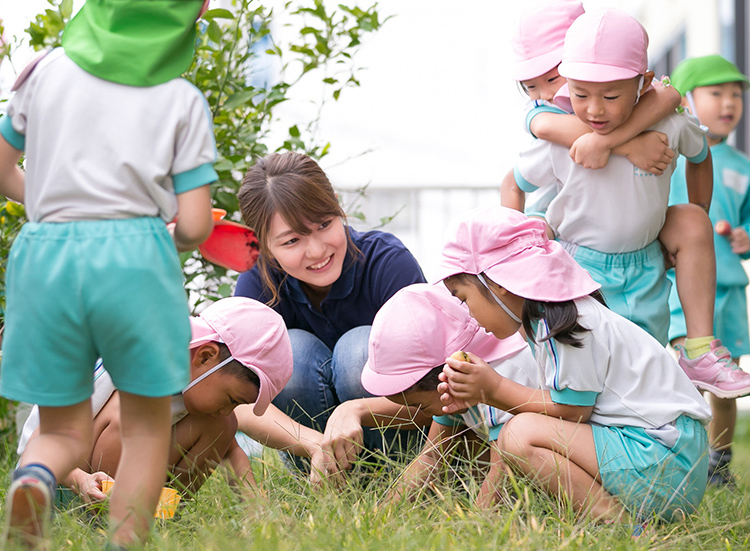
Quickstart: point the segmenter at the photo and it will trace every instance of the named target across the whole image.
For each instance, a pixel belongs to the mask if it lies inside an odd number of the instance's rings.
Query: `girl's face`
[[[609,134],[628,120],[633,111],[638,97],[640,77],[629,79],[606,82],[592,82],[569,79],[568,83],[571,103],[577,117],[595,132],[602,135]],[[639,91],[642,95],[649,87],[654,74],[650,72],[644,75],[644,84]]]
[[[498,339],[504,339],[516,333],[520,329],[520,324],[512,319],[495,301],[485,295],[480,288],[472,283],[453,280],[444,282],[451,294],[466,304],[472,317],[487,331],[491,333]],[[487,278],[488,284],[497,297],[520,318],[524,299],[510,293]]]
[[[268,249],[273,257],[288,275],[299,280],[318,292],[327,292],[335,281],[340,277],[347,249],[346,229],[340,217],[333,216],[318,224],[310,224],[308,227],[311,233],[307,235],[295,233],[279,214],[275,213],[271,220],[268,233]]]
[[[533,79],[521,81],[521,83],[531,100],[539,100],[552,101],[556,92],[565,84],[566,79],[559,74],[557,66],[546,73]]]
[[[192,387],[183,394],[183,399],[185,407],[189,413],[217,417],[230,415],[236,406],[242,404],[252,404],[257,400],[259,389],[254,383],[237,377],[227,372],[223,366]],[[196,378],[219,363],[219,356],[216,354],[209,357],[203,356],[193,357],[191,368],[192,379]]]
[[[721,137],[726,137],[732,132],[738,123],[743,111],[742,85],[737,82],[721,84],[695,88],[692,93],[698,117],[701,123],[707,126],[711,134]],[[721,140],[709,138],[712,146]]]

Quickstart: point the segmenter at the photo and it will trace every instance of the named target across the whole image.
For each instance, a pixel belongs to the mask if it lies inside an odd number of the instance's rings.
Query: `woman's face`
[[[307,235],[302,235],[295,232],[277,212],[271,219],[268,234],[268,249],[283,271],[319,292],[329,290],[331,285],[340,277],[347,249],[346,229],[340,217],[332,216],[319,224],[310,224],[308,227],[311,233]]]

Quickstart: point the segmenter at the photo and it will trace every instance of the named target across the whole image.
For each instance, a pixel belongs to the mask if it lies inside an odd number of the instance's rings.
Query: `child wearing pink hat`
[[[452,230],[443,250],[439,276],[453,295],[466,304],[476,321],[500,340],[514,334],[523,324],[547,389],[517,383],[474,358],[469,363],[448,358],[439,387],[447,414],[480,402],[516,414],[502,428],[497,441],[504,461],[515,470],[529,476],[551,495],[566,494],[576,508],[600,520],[619,519],[627,510],[643,522],[654,516],[668,520],[693,511],[702,499],[706,486],[708,458],[705,425],[710,419],[710,409],[667,350],[636,325],[608,309],[602,302],[598,285],[557,242],[547,239],[543,222],[508,208],[473,211]]]
[[[685,307],[688,331],[688,356],[680,354],[679,363],[698,387],[724,397],[736,397],[750,393],[750,376],[723,358],[721,342],[713,337],[713,300],[716,280],[712,227],[704,208],[710,203],[712,178],[710,155],[703,132],[689,115],[675,112],[651,127],[669,143],[669,147],[687,156],[692,204],[667,207],[670,177],[676,163],[672,159],[663,171],[649,172],[634,166],[629,159],[614,155],[602,169],[594,171],[574,162],[567,147],[539,139],[522,154],[514,175],[516,193],[552,188],[558,193],[550,204],[545,217],[554,235],[602,287],[602,293],[612,309],[638,324],[666,346],[669,323],[668,299],[670,283],[666,280],[662,245],[676,265],[677,289]],[[632,122],[640,96],[649,90],[653,72],[647,70],[648,35],[638,22],[622,11],[611,9],[584,14],[572,24],[567,34],[560,71],[566,76],[576,117],[594,139],[606,140]],[[518,207],[506,198],[502,204]]]
[[[482,403],[474,404],[456,414],[444,415],[437,387],[446,357],[458,351],[465,351],[473,361],[484,361],[504,377],[525,385],[540,386],[536,368],[527,344],[517,333],[500,340],[485,332],[470,315],[468,309],[453,298],[444,287],[425,284],[415,284],[399,290],[381,309],[375,317],[370,335],[368,360],[362,373],[362,384],[367,391],[377,396],[385,396],[395,403],[418,409],[433,416],[427,439],[422,451],[406,470],[391,497],[401,496],[419,490],[437,471],[438,465],[444,461],[457,436],[465,437],[470,441],[482,440],[490,443],[491,468],[477,498],[480,506],[494,502],[494,480],[499,477],[503,464],[496,442],[501,428],[513,415]]]
[[[671,160],[673,152],[653,133],[642,132],[672,112],[679,103],[679,94],[668,88],[657,88],[645,96],[635,110],[633,119],[606,138],[589,137],[579,140],[575,140],[585,134],[591,134],[591,130],[572,116],[557,116],[567,112],[552,103],[566,83],[565,78],[559,74],[558,67],[561,61],[565,35],[569,27],[585,11],[579,0],[546,0],[535,3],[524,12],[518,22],[512,41],[514,58],[513,77],[531,100],[527,106],[525,117],[526,129],[532,136],[575,147],[577,161],[585,166],[592,166],[603,161],[605,165],[610,153],[627,156],[635,165],[644,170],[660,172]],[[501,194],[504,205],[536,215],[542,215],[555,193],[555,188],[547,188],[527,196],[515,185],[512,170],[503,179]]]
[[[292,351],[285,325],[281,316],[260,302],[242,297],[232,297],[220,300],[210,305],[198,316],[190,318],[192,337],[189,345],[191,382],[179,393],[171,397],[172,435],[169,457],[170,483],[180,490],[196,492],[218,463],[226,460],[239,480],[255,484],[248,459],[235,440],[238,423],[234,413],[235,406],[250,403],[255,415],[260,416],[267,412],[274,418],[281,413],[269,404],[290,378],[292,369]],[[113,478],[119,479],[122,448],[120,433],[121,422],[119,393],[100,360],[95,371],[93,406],[94,445],[84,468],[76,468],[63,480],[63,484],[79,495],[86,503],[105,499],[100,482]],[[18,449],[19,454],[32,453],[39,424],[39,414],[36,406],[24,426]],[[304,427],[297,428],[307,441],[318,441],[320,434]],[[295,445],[290,435],[286,444]]]

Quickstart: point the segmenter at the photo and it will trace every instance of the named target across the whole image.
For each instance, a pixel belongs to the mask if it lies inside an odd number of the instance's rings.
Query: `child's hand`
[[[480,403],[489,403],[492,398],[492,391],[502,378],[489,364],[469,353],[471,362],[460,361],[453,358],[447,358],[439,379],[444,382],[438,386],[438,391],[443,390],[442,394],[448,393],[451,399],[443,400],[443,396],[440,397],[445,405],[442,410],[448,413],[461,408],[459,406],[469,407]],[[446,408],[453,410],[448,412]]]
[[[574,142],[569,151],[569,155],[575,162],[585,168],[594,169],[600,169],[607,166],[611,152],[611,148],[607,146],[601,136],[592,132],[581,136]]]
[[[81,497],[84,502],[88,504],[102,501],[106,499],[106,495],[102,491],[102,481],[107,480],[114,481],[110,476],[103,472],[87,473],[81,470],[77,470],[78,472],[70,474],[73,478],[73,482],[71,489]]]
[[[323,451],[333,458],[337,467],[336,471],[351,470],[354,462],[363,448],[363,430],[359,416],[350,413],[347,406],[351,402],[344,402],[335,409],[327,421],[321,444]]]
[[[661,175],[672,162],[675,152],[670,148],[667,136],[660,132],[648,131],[642,133],[621,146],[627,150],[626,156],[631,163],[641,170],[657,175]]]
[[[733,254],[743,254],[750,251],[750,237],[744,229],[740,227],[736,227],[732,229],[729,239]]]

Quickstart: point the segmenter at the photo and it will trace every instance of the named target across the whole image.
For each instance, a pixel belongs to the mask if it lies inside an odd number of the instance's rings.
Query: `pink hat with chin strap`
[[[622,10],[614,9],[606,9],[588,12],[579,17],[570,27],[566,35],[559,71],[565,78],[589,82],[609,82],[633,78],[644,74],[648,69],[647,49],[649,41],[647,32],[637,20]]]
[[[199,316],[190,318],[192,333],[190,350],[209,342],[220,342],[226,344],[232,358],[254,372],[260,380],[259,392],[253,410],[256,415],[262,415],[270,403],[284,387],[291,377],[293,368],[292,349],[284,321],[279,314],[267,306],[256,300],[243,297],[228,297],[215,302],[202,311]],[[191,382],[185,391],[226,364],[222,362]]]
[[[546,73],[558,65],[562,58],[562,52],[566,32],[571,25],[584,11],[582,4],[577,0],[550,0],[536,4],[521,15],[512,40],[514,57],[513,78],[518,81],[533,79]]]
[[[527,299],[546,302],[562,302],[588,295],[601,287],[557,242],[547,239],[544,221],[528,217],[518,211],[503,207],[492,207],[471,211],[450,231],[448,239],[443,248],[437,281],[462,273],[477,275],[483,273],[498,285],[516,295]]]
[[[378,396],[388,396],[400,393],[417,382],[432,369],[445,363],[446,358],[457,351],[462,350],[472,353],[488,362],[496,361],[514,354],[528,346],[519,333],[501,341],[485,331],[470,315],[468,309],[443,286],[436,286],[423,283],[410,285],[398,291],[383,305],[374,318],[369,340],[369,356],[361,375],[362,386],[369,392]]]

